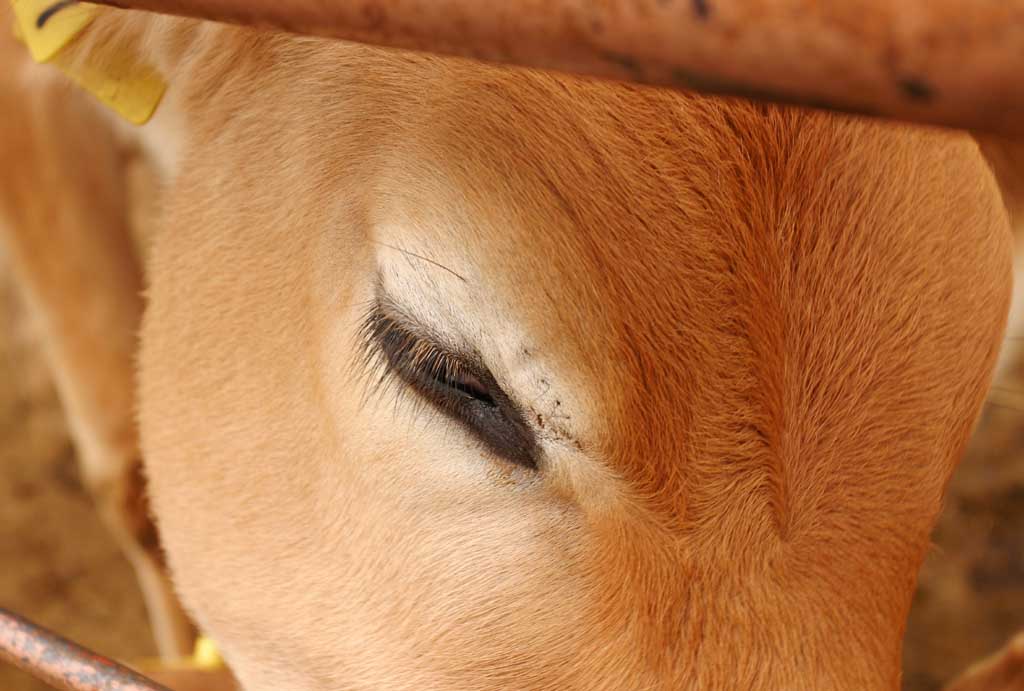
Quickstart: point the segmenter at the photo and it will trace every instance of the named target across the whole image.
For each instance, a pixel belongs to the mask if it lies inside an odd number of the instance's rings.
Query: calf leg
[[[945,687],[944,691],[1018,691],[1024,688],[1024,632],[1011,640],[1004,648],[985,660],[971,667],[955,680]]]
[[[0,238],[10,256],[18,285],[41,325],[49,359],[79,454],[83,479],[105,521],[136,570],[161,654],[172,658],[188,653],[194,633],[175,596],[163,565],[157,535],[148,512],[134,416],[134,357],[142,307],[140,266],[130,233],[128,196],[125,189],[126,155],[112,128],[85,95],[70,89],[59,75],[21,59],[6,39],[0,39],[0,108],[5,120],[0,137]]]

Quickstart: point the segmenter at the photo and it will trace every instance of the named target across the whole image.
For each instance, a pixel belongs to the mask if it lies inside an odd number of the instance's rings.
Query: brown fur
[[[998,187],[973,141],[966,136],[355,46],[140,15],[108,14],[75,48],[86,56],[91,42],[136,41],[172,84],[157,119],[138,135],[165,175],[160,226],[152,240],[141,357],[140,420],[154,506],[179,591],[198,621],[220,641],[246,689],[892,689],[898,687],[900,640],[917,573],[948,480],[984,397],[1006,319],[1010,289],[1010,237]],[[479,352],[501,384],[527,411],[545,454],[538,474],[507,465],[401,392],[367,396],[355,357],[359,323],[379,274],[395,300],[446,336]]]

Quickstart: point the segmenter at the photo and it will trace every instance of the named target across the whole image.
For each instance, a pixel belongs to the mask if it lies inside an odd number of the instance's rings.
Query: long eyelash
[[[396,406],[400,400],[411,401],[419,411],[426,404],[418,397],[400,396],[398,392],[402,391],[401,381],[393,367],[389,366],[388,357],[379,346],[378,335],[389,327],[391,321],[382,312],[375,298],[367,308],[357,331],[357,343],[360,355],[353,363],[359,365],[359,378],[363,384],[363,403],[371,396],[378,396],[383,398],[385,394],[393,394]]]
[[[386,297],[380,296],[369,305],[358,330],[362,357],[352,361],[361,362],[365,396],[386,392],[393,393],[396,410],[400,404],[411,403],[417,415],[428,410],[435,414],[443,414],[460,424],[493,453],[517,465],[534,470],[538,468],[538,444],[518,407],[502,390],[485,366],[472,354],[464,354],[444,346],[440,338],[404,318],[400,308],[388,302]]]
[[[387,314],[375,300],[366,311],[359,328],[359,345],[362,352],[361,364],[366,375],[366,394],[396,393],[396,399],[414,398],[417,410],[426,403],[421,396],[409,397],[398,395],[398,391],[404,390],[402,371],[421,373],[425,378],[447,383],[453,388],[466,391],[457,384],[467,374],[471,374],[462,362],[443,351],[404,325],[397,319]]]

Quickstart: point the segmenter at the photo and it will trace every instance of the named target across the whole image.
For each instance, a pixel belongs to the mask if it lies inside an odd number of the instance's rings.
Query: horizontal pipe
[[[495,0],[489,3],[478,0],[99,0],[101,3],[391,46],[720,94],[725,94],[1010,135],[1024,135],[1024,0]]]
[[[0,607],[0,661],[6,661],[53,687],[65,691],[171,691],[165,687],[144,677],[125,667],[92,652],[32,623],[20,616]]]

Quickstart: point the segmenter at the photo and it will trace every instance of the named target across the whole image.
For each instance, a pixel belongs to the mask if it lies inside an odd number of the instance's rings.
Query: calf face
[[[981,403],[1005,319],[1010,288],[1009,236],[997,189],[973,142],[964,136],[327,42],[160,20],[153,50],[171,85],[154,127],[179,136],[152,253],[141,359],[141,426],[155,508],[180,592],[201,623],[216,637],[248,690],[467,689],[896,688],[904,618],[941,495]]]

